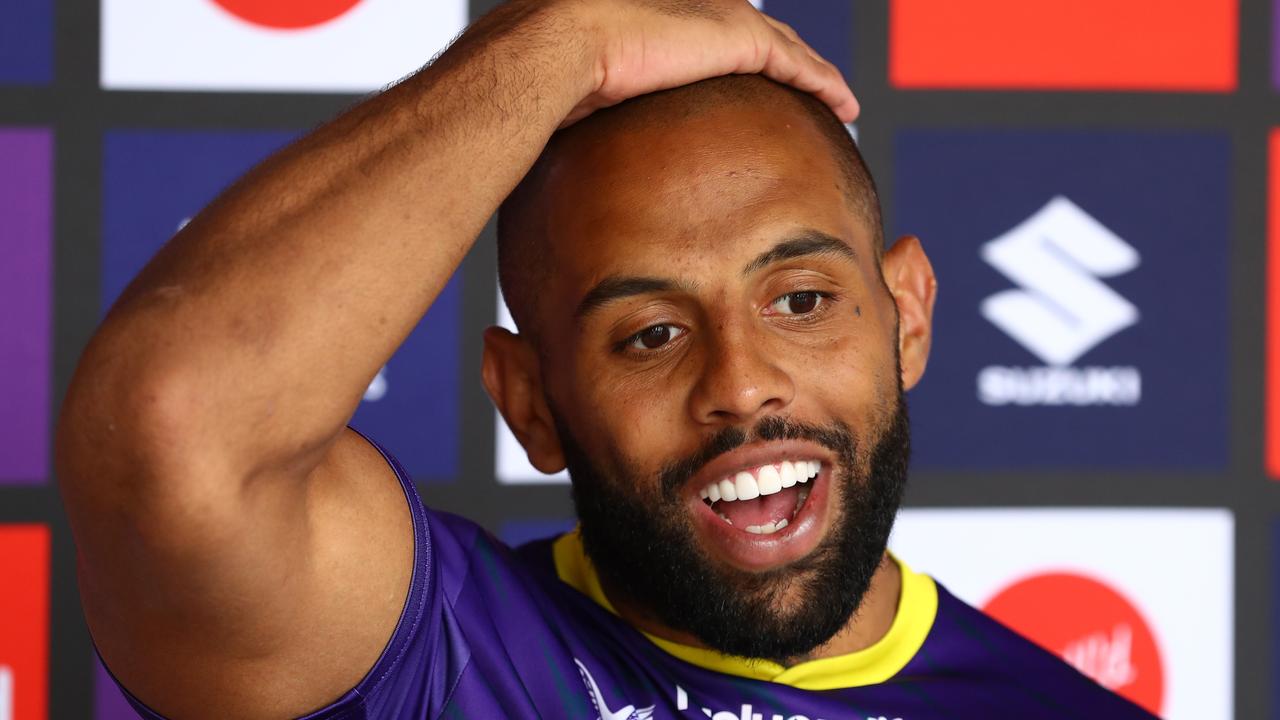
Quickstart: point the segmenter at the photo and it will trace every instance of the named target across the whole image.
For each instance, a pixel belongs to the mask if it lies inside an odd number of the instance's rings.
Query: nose
[[[795,381],[770,350],[770,338],[752,337],[745,331],[721,329],[708,338],[700,373],[690,395],[690,413],[699,424],[719,425],[752,424],[758,419],[789,407],[795,396]]]

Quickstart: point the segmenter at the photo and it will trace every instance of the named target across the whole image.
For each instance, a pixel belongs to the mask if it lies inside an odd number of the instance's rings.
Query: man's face
[[[572,476],[586,545],[610,591],[622,592],[662,621],[729,652],[775,656],[805,652],[832,634],[769,647],[730,637],[738,624],[748,637],[798,624],[844,624],[879,562],[905,474],[906,424],[901,394],[896,307],[883,282],[871,226],[850,207],[830,145],[798,108],[714,108],[672,127],[635,128],[601,142],[581,141],[549,170],[546,224],[551,272],[541,297],[539,354],[545,391]],[[708,630],[714,617],[688,618],[714,599],[723,606],[714,615],[750,614]]]

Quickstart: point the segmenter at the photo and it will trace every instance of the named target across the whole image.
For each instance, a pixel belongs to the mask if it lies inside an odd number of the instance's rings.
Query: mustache
[[[661,490],[666,500],[673,501],[678,491],[699,471],[717,458],[750,442],[792,440],[798,439],[810,441],[829,449],[846,461],[855,457],[857,444],[854,435],[843,421],[835,421],[828,426],[821,426],[778,416],[770,416],[761,419],[749,432],[739,427],[724,427],[708,437],[699,449],[685,457],[666,464],[660,472]]]

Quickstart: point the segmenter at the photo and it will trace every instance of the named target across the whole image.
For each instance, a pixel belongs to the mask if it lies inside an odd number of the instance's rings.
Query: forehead
[[[710,109],[671,125],[638,122],[612,127],[590,129],[561,152],[547,174],[545,217],[548,248],[554,260],[553,284],[556,291],[579,292],[607,275],[619,273],[678,274],[681,267],[712,266],[719,262],[737,262],[798,228],[813,229],[860,244],[865,233],[850,207],[832,146],[801,110],[783,107],[767,110],[730,106]]]

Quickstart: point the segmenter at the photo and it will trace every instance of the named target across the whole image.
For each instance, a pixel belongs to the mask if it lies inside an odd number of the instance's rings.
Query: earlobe
[[[899,353],[901,362],[903,389],[910,389],[918,383],[925,370],[931,346],[933,310],[937,292],[937,281],[930,263],[917,237],[904,235],[885,254],[882,265],[884,278],[897,307],[899,319]]]
[[[488,327],[483,334],[482,380],[487,392],[517,439],[525,449],[531,464],[541,472],[552,474],[565,468],[564,458],[557,432],[543,393],[538,356],[526,339],[500,327]]]

